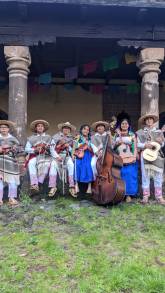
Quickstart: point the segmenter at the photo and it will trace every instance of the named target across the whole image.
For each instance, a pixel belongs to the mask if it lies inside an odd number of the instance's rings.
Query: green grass
[[[97,206],[81,207],[75,210],[69,205],[79,203],[70,199],[60,198],[50,204],[43,203],[33,204],[25,197],[23,206],[13,210],[3,207],[0,211],[0,293],[28,293],[32,292],[39,293],[55,292],[62,293],[157,293],[165,292],[165,208],[155,204],[143,206],[137,203],[132,205],[124,204],[104,210],[103,208]]]

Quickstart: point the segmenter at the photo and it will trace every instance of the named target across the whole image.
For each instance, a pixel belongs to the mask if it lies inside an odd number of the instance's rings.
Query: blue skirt
[[[84,157],[80,159],[78,158],[76,158],[75,165],[76,163],[75,167],[74,178],[76,182],[88,183],[93,181],[94,179],[93,173],[91,165],[92,154],[91,153],[89,150],[86,150],[84,153]]]
[[[132,196],[136,197],[137,196],[138,188],[138,164],[136,161],[135,163],[123,166],[121,170],[121,178],[125,181],[126,187],[126,193],[124,193],[128,196]]]

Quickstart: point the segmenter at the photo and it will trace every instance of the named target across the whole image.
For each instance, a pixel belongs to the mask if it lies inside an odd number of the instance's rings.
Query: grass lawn
[[[112,292],[137,293],[152,293],[165,292],[165,207],[154,204],[146,206],[142,206],[138,203],[132,204],[122,204],[115,207],[107,208],[99,207],[94,205],[88,206],[88,202],[81,202],[70,199],[62,198],[56,200],[36,203],[22,204],[22,206],[13,210],[5,206],[0,209],[0,293],[28,293],[32,292],[39,293],[55,292],[62,293],[108,293]]]

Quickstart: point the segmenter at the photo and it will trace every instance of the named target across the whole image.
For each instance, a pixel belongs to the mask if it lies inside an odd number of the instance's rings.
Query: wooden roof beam
[[[55,4],[66,4],[85,5],[91,5],[104,6],[113,6],[117,7],[121,6],[126,7],[140,7],[159,8],[165,8],[165,1],[163,0],[149,0],[151,1],[145,0],[17,0],[18,3],[29,3],[27,4],[35,3],[44,4],[48,3]],[[16,0],[4,0],[0,2],[16,2]]]

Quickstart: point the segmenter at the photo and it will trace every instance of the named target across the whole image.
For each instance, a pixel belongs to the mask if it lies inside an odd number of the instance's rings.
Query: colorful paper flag
[[[104,72],[110,70],[117,69],[119,66],[119,59],[117,55],[113,56],[111,56],[111,57],[103,59],[103,65],[102,63],[103,67],[103,70]]]
[[[40,75],[38,79],[38,83],[41,84],[46,84],[44,85],[49,84],[52,82],[52,75],[49,71],[49,73],[45,73]]]
[[[130,94],[137,94],[138,93],[140,89],[140,85],[137,83],[133,83],[135,84],[131,84],[127,85],[127,93]]]
[[[76,66],[74,67],[66,68],[65,71],[65,79],[68,80],[73,80],[78,78],[78,67]]]
[[[94,61],[92,61],[88,63],[83,65],[83,75],[88,75],[86,74],[93,73],[95,71],[96,71],[98,63],[96,60]]]
[[[125,56],[125,61],[127,65],[133,63],[135,63],[137,61],[137,57],[136,56],[132,54],[126,53]]]

